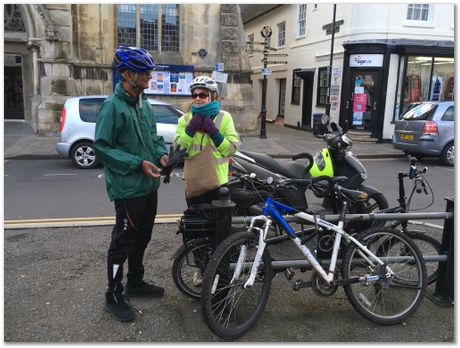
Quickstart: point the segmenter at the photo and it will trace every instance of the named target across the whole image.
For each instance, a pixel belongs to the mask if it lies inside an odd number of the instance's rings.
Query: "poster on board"
[[[158,64],[152,73],[152,77],[149,83],[149,88],[145,89],[143,93],[157,95],[190,95],[189,87],[193,78],[194,67],[185,65],[174,65]]]

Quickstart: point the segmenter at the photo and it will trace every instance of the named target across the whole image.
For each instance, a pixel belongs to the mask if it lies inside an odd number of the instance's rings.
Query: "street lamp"
[[[331,49],[330,58],[330,62],[328,70],[328,80],[327,97],[326,114],[330,116],[331,103],[330,98],[331,92],[332,68],[333,63],[334,41],[335,34],[336,28],[336,4],[334,4],[333,7],[333,13],[332,30]]]

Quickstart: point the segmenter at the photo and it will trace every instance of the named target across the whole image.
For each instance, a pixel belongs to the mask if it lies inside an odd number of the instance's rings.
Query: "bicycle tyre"
[[[172,278],[177,288],[184,294],[192,298],[200,300],[201,296],[201,287],[193,285],[192,278],[195,271],[202,270],[202,268],[194,262],[194,254],[200,253],[204,255],[209,259],[214,249],[214,243],[208,239],[200,238],[192,241],[186,244],[182,245],[176,254],[173,262],[172,271]]]
[[[423,256],[441,255],[441,243],[432,237],[424,234],[409,234],[410,237],[414,242],[417,246],[421,252]],[[434,283],[437,279],[438,270],[439,266],[439,262],[426,262],[425,260],[427,272],[427,285]]]
[[[267,249],[263,252],[262,260],[256,280],[251,288],[245,290],[243,287],[250,273],[250,268],[243,268],[240,275],[233,284],[229,284],[234,272],[229,269],[229,263],[237,260],[242,246],[247,245],[246,262],[251,262],[257,250],[258,234],[249,231],[232,235],[221,242],[214,252],[206,268],[203,281],[201,302],[203,315],[208,326],[216,335],[226,340],[233,340],[241,336],[251,328],[263,311],[267,301],[271,287],[272,273],[271,258]]]
[[[346,295],[353,307],[362,315],[369,320],[385,325],[393,325],[399,323],[407,318],[416,311],[423,299],[426,286],[426,269],[422,254],[414,243],[407,235],[389,228],[371,228],[358,235],[357,239],[376,255],[380,257],[394,257],[396,262],[387,261],[394,274],[391,278],[376,281],[362,282],[344,285]],[[381,279],[383,272],[357,254],[358,247],[351,242],[345,253],[342,265],[342,278],[347,279],[357,276],[367,275],[372,270],[371,276],[380,275]],[[397,257],[401,261],[401,257],[411,257],[405,262],[398,262]]]

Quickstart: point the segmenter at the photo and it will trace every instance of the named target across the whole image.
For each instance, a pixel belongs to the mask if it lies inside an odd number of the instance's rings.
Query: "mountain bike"
[[[267,197],[261,215],[253,217],[247,232],[233,234],[219,244],[210,259],[205,271],[201,293],[202,312],[209,328],[218,336],[228,340],[234,340],[249,330],[262,313],[267,302],[273,275],[272,260],[267,245],[266,238],[271,225],[275,222],[280,224],[284,232],[300,251],[314,271],[312,281],[325,293],[334,293],[338,286],[343,286],[346,296],[354,308],[367,319],[382,324],[396,324],[406,319],[417,310],[423,299],[426,286],[426,269],[422,254],[412,240],[406,235],[391,228],[379,227],[371,228],[353,236],[343,230],[347,202],[354,202],[366,199],[367,195],[363,192],[346,189],[334,183],[328,176],[310,179],[278,179],[268,183],[280,188],[289,186],[304,185],[312,186],[318,180],[329,180],[329,191],[335,190],[343,199],[343,209],[337,225],[319,218],[314,214],[302,212]],[[288,214],[315,226],[314,230],[325,229],[334,232],[333,248],[330,262],[319,261],[308,245],[286,220],[283,214]],[[343,246],[342,238],[347,242],[340,261],[338,257]],[[256,180],[247,176],[246,180]]]

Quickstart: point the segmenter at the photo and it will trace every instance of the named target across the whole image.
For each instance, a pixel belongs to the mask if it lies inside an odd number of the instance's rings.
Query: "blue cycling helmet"
[[[151,54],[146,50],[142,48],[122,46],[119,46],[116,51],[113,64],[116,69],[121,70],[128,69],[135,72],[142,72],[155,69],[155,62]]]

